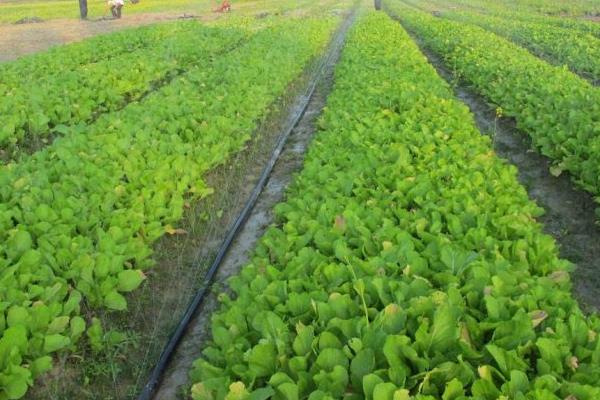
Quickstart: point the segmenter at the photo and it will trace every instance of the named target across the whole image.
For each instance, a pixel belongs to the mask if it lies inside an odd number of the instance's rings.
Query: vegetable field
[[[284,6],[290,11],[243,16],[229,15],[211,23],[177,21],[124,30],[0,64],[0,399],[77,399],[167,398],[153,385],[175,380],[179,398],[199,400],[333,399],[402,400],[600,400],[600,320],[593,305],[579,303],[570,275],[578,262],[560,230],[546,228],[540,221],[550,200],[537,202],[513,165],[496,154],[494,132],[486,132],[457,93],[463,86],[481,98],[480,107],[494,111],[488,124],[507,123],[547,160],[546,174],[571,178],[571,192],[592,198],[588,219],[600,221],[600,32],[594,18],[600,11],[594,1],[560,2],[537,0],[491,2],[484,0],[385,0],[381,11],[373,11],[372,3],[333,0]],[[282,181],[272,210],[256,210],[245,198],[264,189],[259,173]],[[312,137],[299,171],[286,167],[281,145],[300,153],[293,135],[304,128]],[[249,246],[243,230],[227,242],[227,228],[259,214],[261,223]],[[150,390],[142,390],[161,351],[166,363],[187,359],[182,367],[162,368]],[[222,255],[240,253],[216,279],[207,271],[226,242]],[[164,340],[176,328],[165,318],[178,319],[192,348]],[[300,127],[308,113],[318,122]],[[210,292],[207,301],[192,294]],[[600,229],[588,234],[600,241]],[[288,132],[285,122],[297,115]],[[180,273],[165,273],[175,265]]]

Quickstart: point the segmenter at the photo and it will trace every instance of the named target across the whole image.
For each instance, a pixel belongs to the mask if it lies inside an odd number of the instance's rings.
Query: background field
[[[184,16],[192,16],[203,21],[210,21],[221,17],[225,14],[214,13],[215,0],[177,0],[170,2],[163,0],[149,0],[135,5],[127,4],[122,19],[116,20],[101,18],[104,12],[102,1],[90,0],[90,21],[82,21],[77,18],[78,14],[77,2],[60,0],[32,1],[11,0],[0,3],[0,62],[12,60],[24,55],[42,51],[50,47],[83,39],[100,34],[108,33],[124,28],[180,19]],[[264,13],[282,13],[321,7],[325,1],[290,0],[280,1],[262,0],[234,0],[232,12],[226,15],[250,15]],[[34,15],[39,16],[46,12],[52,17],[45,16],[43,23],[14,24],[7,22],[22,19],[27,12],[29,17]],[[51,10],[46,7],[49,4],[58,4],[58,8]],[[56,12],[63,9],[62,14]]]
[[[71,18],[78,18],[79,14],[78,3],[72,0],[10,0],[0,3],[0,23],[11,23],[23,18],[34,17],[40,18],[44,20],[52,19]],[[178,11],[197,12],[205,9],[212,3],[216,4],[216,2],[209,0],[144,0],[134,5],[126,1],[125,10],[126,14],[167,11]],[[106,6],[106,1],[102,0],[88,0],[88,15],[91,19],[109,15],[110,13]]]
[[[504,0],[492,2],[479,0],[473,1],[458,0],[453,2],[457,7],[466,6],[478,6],[486,8],[509,8],[520,12],[545,14],[549,15],[572,16],[590,18],[597,18],[600,14],[600,2],[595,0],[556,1],[534,0]],[[0,23],[13,23],[22,19],[36,17],[44,20],[70,18],[78,18],[79,12],[77,2],[73,0],[1,0],[0,5]],[[215,0],[142,0],[137,4],[131,4],[128,0],[125,7],[125,15],[153,12],[175,11],[191,13],[196,13],[204,11],[208,8],[216,7],[219,2]],[[89,18],[95,19],[110,15],[105,0],[88,0]],[[234,4],[249,2],[245,0],[236,0]]]

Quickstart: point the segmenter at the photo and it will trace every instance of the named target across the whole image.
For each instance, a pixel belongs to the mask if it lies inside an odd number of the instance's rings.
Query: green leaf
[[[444,392],[442,396],[442,400],[454,400],[464,396],[464,392],[463,385],[458,379],[454,378],[449,382],[446,385]]]
[[[71,318],[70,325],[70,336],[72,341],[75,342],[81,335],[85,330],[86,329],[86,325],[84,319],[78,316],[74,316],[76,317]]]
[[[90,326],[87,331],[87,336],[89,340],[91,346],[94,351],[100,351],[104,346],[104,334],[102,326],[100,320],[97,318],[93,318]]]
[[[390,367],[401,366],[402,368],[405,364],[403,360],[404,359],[402,351],[402,348],[411,346],[411,341],[407,336],[395,335],[388,335],[385,340],[383,348],[383,352]]]
[[[374,374],[368,374],[363,377],[363,392],[367,400],[373,400],[373,396],[375,388],[378,384],[383,383],[383,380],[378,376]]]
[[[269,338],[274,340],[288,333],[288,329],[287,326],[279,316],[275,313],[271,311],[262,311],[257,313],[252,322],[252,327],[262,334],[262,338]]]
[[[59,334],[49,335],[45,336],[44,341],[44,353],[51,353],[63,349],[67,347],[71,344],[71,340],[69,338]]]
[[[21,325],[27,327],[29,320],[29,314],[26,308],[18,306],[12,306],[8,311],[6,319],[7,324],[9,327],[13,327]]]
[[[12,349],[18,349],[19,353],[26,354],[28,347],[27,331],[26,328],[20,325],[16,325],[5,330],[0,338],[0,354],[6,354],[5,351],[8,353]]]
[[[337,240],[334,244],[334,249],[335,255],[338,260],[342,262],[347,262],[351,259],[352,255],[351,251],[343,240]]]
[[[526,373],[522,371],[514,370],[516,371],[511,371],[510,376],[510,381],[508,382],[509,394],[514,397],[516,397],[518,393],[527,393],[530,389],[530,385],[529,380]]]
[[[46,372],[52,369],[52,357],[48,356],[43,356],[34,360],[31,364],[30,368],[32,375],[34,379]]]
[[[294,382],[290,376],[283,372],[276,372],[276,373],[272,375],[268,382],[271,386],[276,387],[280,386],[284,383],[292,383]]]
[[[459,322],[455,315],[456,314],[455,309],[447,305],[441,305],[435,312],[431,329],[428,336],[425,351],[437,351],[441,353],[445,353],[456,346],[460,335]]]
[[[349,360],[341,349],[331,348],[321,350],[316,360],[316,364],[322,369],[327,371],[331,371],[337,365],[347,368],[349,364]]]
[[[342,344],[338,338],[332,333],[327,331],[323,331],[319,336],[318,344],[321,351],[327,348],[334,348],[341,349],[343,348]]]
[[[125,298],[120,294],[117,291],[113,290],[106,295],[104,299],[104,305],[108,308],[113,310],[122,311],[127,309],[127,302]]]
[[[20,399],[25,396],[29,385],[32,381],[31,375],[30,371],[23,367],[14,365],[11,365],[4,374],[0,374],[0,387],[4,393],[7,399],[13,400]]]
[[[141,270],[123,270],[118,275],[118,281],[117,290],[121,292],[129,292],[134,290],[138,288],[140,284],[144,281],[146,277]]]
[[[59,124],[54,127],[54,131],[59,133],[63,135],[66,135],[70,133],[70,127],[62,124]]]
[[[260,388],[255,390],[249,395],[248,400],[266,400],[272,397],[275,393],[274,389],[268,386],[269,387]]]
[[[123,332],[116,330],[110,330],[104,335],[104,339],[106,343],[110,346],[114,346],[122,343],[126,341],[127,339],[127,334]]]
[[[50,335],[54,334],[61,333],[63,332],[69,323],[70,318],[67,316],[59,316],[61,317],[54,318],[48,327],[47,334]]]
[[[8,245],[7,252],[9,256],[15,259],[19,257],[28,250],[31,249],[33,242],[30,234],[26,231],[18,230],[8,240]]]
[[[446,246],[441,249],[441,260],[444,264],[449,270],[452,274],[460,276],[464,272],[471,262],[477,258],[477,254],[473,252],[468,252],[462,251],[452,246]]]
[[[251,349],[248,360],[249,370],[252,376],[257,377],[266,377],[272,375],[276,369],[277,352],[275,346],[271,343],[265,343],[263,344],[258,344]]]
[[[491,381],[482,379],[478,379],[472,386],[471,390],[472,394],[486,400],[497,400],[501,393]]]
[[[304,356],[310,353],[312,348],[312,344],[314,337],[314,328],[311,326],[305,326],[300,323],[298,323],[296,327],[297,335],[293,342],[292,346],[295,354],[300,356]]]
[[[316,374],[314,375],[313,379],[318,389],[329,394],[332,398],[341,398],[346,390],[348,383],[348,376],[347,369],[339,365],[335,365],[331,371],[321,370]]]
[[[541,355],[541,359],[549,365],[555,373],[563,373],[563,366],[561,353],[559,344],[557,340],[546,338],[540,338],[536,341],[536,345],[539,350]]]
[[[299,391],[298,387],[295,383],[287,382],[277,386],[276,391],[283,399],[288,400],[298,400],[299,398]]]
[[[372,373],[375,367],[375,354],[373,350],[369,348],[365,348],[358,352],[352,360],[350,365],[351,379],[354,385],[358,387],[362,382],[365,375]]]
[[[380,383],[376,385],[373,391],[373,400],[393,400],[394,393],[396,390],[396,386],[389,382],[383,382],[385,383]]]
[[[402,330],[406,323],[407,315],[397,304],[391,303],[386,306],[381,314],[382,327],[386,333],[391,334],[397,334]]]
[[[506,376],[508,376],[511,370],[519,370],[526,371],[528,367],[527,363],[522,360],[517,354],[515,350],[507,351],[497,346],[491,344],[486,346],[486,350],[491,354],[499,368],[502,373]]]

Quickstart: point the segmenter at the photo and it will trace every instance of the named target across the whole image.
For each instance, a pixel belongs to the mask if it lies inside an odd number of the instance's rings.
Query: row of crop
[[[276,207],[277,227],[271,227],[260,241],[249,264],[229,282],[235,298],[221,294],[222,306],[212,317],[212,341],[203,348],[203,357],[193,364],[191,396],[195,399],[363,399],[386,400],[432,399],[455,400],[596,399],[600,394],[600,321],[584,316],[569,291],[568,262],[559,259],[554,242],[533,219],[543,211],[531,202],[516,177],[516,170],[495,156],[488,137],[480,135],[466,106],[454,99],[450,88],[436,73],[400,25],[378,12],[363,17],[351,32],[336,71],[336,82],[301,172],[288,191],[287,200]]]
[[[0,399],[21,398],[35,377],[51,367],[52,353],[68,349],[73,350],[89,323],[79,315],[82,298],[90,307],[105,307],[112,310],[126,310],[127,302],[123,294],[136,288],[145,279],[142,270],[151,265],[151,244],[182,218],[184,203],[199,199],[211,193],[202,177],[206,171],[225,161],[248,141],[260,120],[286,88],[325,46],[336,22],[331,19],[304,19],[276,23],[258,32],[235,51],[216,59],[210,68],[195,68],[138,103],[132,103],[121,111],[102,116],[82,134],[69,135],[58,139],[51,145],[18,163],[4,166],[0,169],[0,330]],[[98,322],[93,322],[91,334],[97,336]],[[230,30],[223,30],[223,35],[229,38]]]
[[[577,0],[566,2],[555,2],[544,0],[522,0],[515,2],[512,0],[503,0],[493,5],[499,6],[506,10],[512,9],[518,12],[535,15],[548,16],[552,16],[560,18],[571,17],[579,17],[587,15],[595,15],[600,11],[599,4],[594,0]]]
[[[395,1],[390,1],[385,4],[407,27],[415,32],[426,46],[443,57],[456,76],[467,81],[490,102],[499,106],[499,113],[516,119],[517,127],[528,134],[542,153],[556,162],[551,170],[555,175],[565,170],[570,172],[576,182],[583,188],[596,196],[600,195],[600,90],[566,69],[552,66],[511,42],[479,27],[468,24],[436,18]]]
[[[600,25],[596,22],[579,19],[551,16],[543,16],[531,14],[520,14],[510,10],[504,10],[496,14],[504,18],[513,19],[518,19],[523,21],[543,24],[570,29],[585,34],[590,34],[600,39]]]
[[[31,140],[42,139],[52,134],[63,134],[68,131],[68,126],[77,125],[80,130],[85,130],[85,123],[91,120],[101,113],[113,111],[138,98],[165,81],[193,66],[203,66],[208,69],[212,57],[237,45],[246,35],[243,29],[209,28],[192,21],[183,29],[157,44],[115,57],[82,66],[69,71],[63,71],[59,74],[52,73],[23,82],[17,81],[13,84],[5,79],[5,92],[0,101],[0,146],[14,149],[15,144],[26,144]]]
[[[514,19],[510,19],[465,12],[443,13],[443,16],[457,21],[478,25],[510,39],[530,50],[534,53],[555,63],[568,65],[571,70],[593,81],[600,81],[600,39],[590,34],[584,34],[573,30],[540,23],[528,22]]]
[[[585,35],[590,34],[600,39],[600,24],[582,19],[572,18],[561,16],[542,15],[531,12],[531,10],[515,9],[515,7],[500,3],[492,3],[488,1],[472,0],[457,0],[453,1],[445,0],[431,0],[423,1],[405,0],[406,3],[425,9],[431,9],[437,11],[462,11],[501,18],[512,21],[519,21],[525,23],[531,23],[568,29],[575,32]]]
[[[596,0],[578,0],[566,2],[555,2],[544,0],[520,0],[517,2],[513,0],[503,0],[492,2],[484,0],[455,0],[453,4],[460,4],[461,6],[476,7],[493,11],[509,11],[521,14],[542,17],[550,17],[575,20],[575,18],[587,15],[594,15],[600,11]]]
[[[569,29],[580,33],[586,35],[590,34],[600,39],[600,24],[590,21],[580,19],[563,17],[541,15],[519,12],[509,7],[491,10],[482,9],[486,12],[494,16],[500,17],[505,19],[518,20],[525,22],[534,23],[562,28]]]

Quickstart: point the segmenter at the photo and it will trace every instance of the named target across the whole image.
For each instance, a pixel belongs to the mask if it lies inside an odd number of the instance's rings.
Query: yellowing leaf
[[[479,376],[483,379],[491,382],[492,380],[492,372],[490,366],[486,365],[484,365],[478,367],[478,372]]]
[[[211,400],[214,398],[209,389],[206,388],[204,384],[201,382],[193,385],[191,389],[191,393],[192,397],[193,400]]]
[[[175,228],[170,225],[167,225],[165,228],[165,232],[171,235],[183,235],[188,234],[188,231],[185,230],[181,228]]]
[[[532,324],[534,328],[540,325],[548,316],[548,315],[545,311],[541,310],[536,310],[529,313],[529,314],[532,320]]]
[[[335,217],[334,228],[340,232],[345,232],[346,228],[346,223],[345,219],[342,215],[338,215]]]
[[[568,360],[568,364],[571,369],[576,370],[579,366],[579,361],[577,357],[575,356],[571,356]]]
[[[136,289],[146,278],[145,274],[140,270],[124,270],[119,273],[117,277],[118,279],[118,290],[122,292],[129,292]]]
[[[553,166],[552,165],[549,169],[550,174],[555,177],[557,177],[561,175],[563,171],[561,167],[557,165]]]

